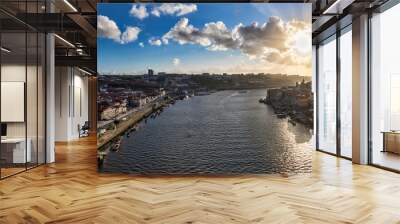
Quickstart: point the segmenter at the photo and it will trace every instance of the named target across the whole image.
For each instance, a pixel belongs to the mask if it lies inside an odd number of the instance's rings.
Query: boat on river
[[[118,152],[121,146],[122,137],[118,137],[120,138],[112,145],[111,150],[111,151]]]
[[[197,96],[202,96],[209,95],[211,94],[207,91],[200,91],[195,94]]]
[[[280,118],[286,118],[287,116],[287,114],[283,113],[277,114],[277,117]]]

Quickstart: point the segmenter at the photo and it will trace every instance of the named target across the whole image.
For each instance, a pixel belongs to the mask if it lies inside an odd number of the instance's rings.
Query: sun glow
[[[309,56],[311,53],[311,45],[310,32],[307,30],[304,30],[297,32],[293,35],[292,40],[293,46],[296,51],[303,56]]]

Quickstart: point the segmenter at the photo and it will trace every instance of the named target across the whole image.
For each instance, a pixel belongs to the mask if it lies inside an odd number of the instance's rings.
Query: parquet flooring
[[[168,224],[191,223],[211,223],[215,224],[236,223],[367,223],[375,224],[400,223],[400,175],[368,166],[351,165],[351,162],[318,152],[314,153],[313,174],[291,176],[269,175],[225,177],[139,177],[124,175],[97,174],[96,168],[96,145],[94,137],[77,142],[57,145],[57,163],[43,166],[4,180],[0,182],[0,223],[144,223],[164,223]]]

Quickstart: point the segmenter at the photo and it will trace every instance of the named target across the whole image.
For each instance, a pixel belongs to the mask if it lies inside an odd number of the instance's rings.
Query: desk
[[[22,163],[31,162],[31,139],[28,138],[26,142],[25,142],[25,138],[4,138],[6,139],[1,139],[2,151],[2,155],[4,151],[5,152],[11,152],[8,154],[12,154],[12,156],[10,155],[5,159],[9,161],[6,161],[12,163],[17,164]],[[28,142],[25,152],[25,147],[27,141],[27,144]]]
[[[383,133],[382,131],[383,137],[383,151],[381,152],[390,152],[398,154],[400,154],[400,132],[398,131],[384,131]]]

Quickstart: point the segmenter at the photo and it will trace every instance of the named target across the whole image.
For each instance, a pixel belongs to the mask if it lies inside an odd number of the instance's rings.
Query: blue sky
[[[158,72],[162,71],[169,72],[192,73],[210,72],[223,73],[244,72],[287,73],[291,74],[310,75],[308,59],[311,52],[311,10],[309,4],[297,4],[233,3],[183,4],[179,6],[172,4],[164,6],[157,4],[104,3],[98,5],[98,15],[106,19],[98,22],[98,69],[100,73],[110,73],[143,74],[149,67]],[[265,27],[271,17],[279,18],[274,24],[278,26],[282,25],[285,33],[285,49],[274,47],[274,44],[279,45],[279,43],[268,43],[262,39],[275,39]],[[216,23],[220,22],[217,30],[207,31],[204,26],[209,23]],[[300,21],[308,26],[294,30],[291,21]],[[167,34],[178,22],[182,22],[181,30]],[[128,40],[123,40],[123,33],[132,27]],[[240,23],[243,28],[239,34],[235,30]],[[148,40],[157,40],[158,45],[151,45]],[[151,12],[158,8],[159,16]],[[249,33],[254,32],[258,36],[253,38]],[[138,9],[135,14],[131,12],[132,8]],[[299,36],[294,42],[292,36]],[[260,45],[256,50],[254,44]],[[294,68],[283,70],[289,66]],[[276,30],[271,24],[271,30]],[[183,21],[187,21],[186,26]],[[307,40],[309,35],[309,44]]]

